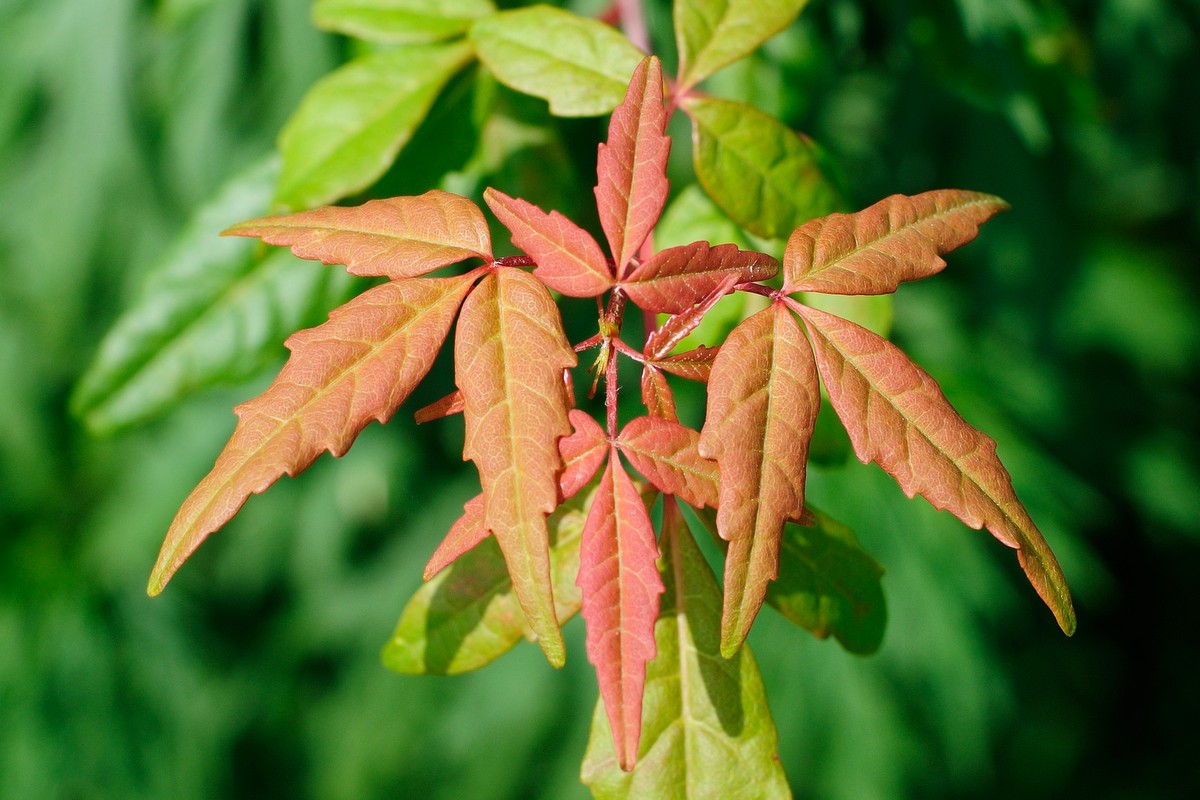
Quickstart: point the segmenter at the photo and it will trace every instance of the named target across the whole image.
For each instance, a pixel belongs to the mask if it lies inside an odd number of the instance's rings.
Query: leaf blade
[[[968,424],[949,403],[934,380],[891,343],[857,325],[809,307],[797,307],[810,332],[821,375],[832,403],[848,432],[857,455],[863,462],[875,461],[897,481],[908,496],[920,494],[939,510],[948,510],[973,529],[987,528],[996,538],[1018,551],[1018,559],[1032,585],[1069,636],[1075,630],[1075,614],[1064,576],[1048,544],[1015,495],[1009,474],[997,457],[994,441]]]
[[[680,55],[680,84],[683,89],[689,88],[728,64],[749,54],[769,38],[783,29],[796,17],[806,4],[808,0],[675,0],[674,13],[677,48]]]
[[[557,440],[571,432],[562,380],[563,370],[575,365],[576,359],[563,334],[557,306],[539,281],[516,268],[503,268],[484,278],[463,304],[455,342],[455,381],[463,396],[466,433],[463,458],[476,462],[485,498],[485,523],[496,537],[505,556],[522,610],[552,665],[562,665],[565,653],[554,609],[548,559],[546,517],[558,506],[558,476],[563,467]]]
[[[466,32],[474,20],[495,12],[495,6],[488,0],[316,0],[312,11],[314,25],[321,29],[342,33],[366,40],[390,43],[422,43],[442,40]]]
[[[836,213],[807,222],[790,235],[784,256],[784,293],[803,291],[851,295],[885,294],[895,291],[900,283],[934,275],[946,266],[940,256],[974,239],[981,224],[1009,206],[1000,198],[981,193],[956,190],[938,190],[913,196],[893,195],[855,214]]]
[[[732,244],[710,246],[708,242],[700,241],[684,246],[665,249],[638,265],[622,284],[622,288],[634,303],[645,310],[659,313],[680,314],[705,300],[732,275],[736,278],[732,284],[768,280],[776,275],[778,262],[768,255],[754,251],[745,251]]]
[[[151,575],[148,592],[157,595],[177,569],[208,535],[228,521],[252,493],[262,492],[285,473],[295,476],[326,450],[341,456],[372,418],[386,422],[430,368],[472,279],[464,277],[453,279],[414,279],[381,285],[367,291],[331,314],[326,324],[295,334],[286,342],[293,354],[267,392],[235,409],[240,421],[212,470],[184,502],[171,525]]]
[[[674,421],[653,416],[642,416],[632,420],[624,426],[617,440],[618,446],[634,468],[659,490],[667,494],[676,495],[693,507],[717,507],[719,478],[717,463],[700,455],[698,448],[700,434]]]

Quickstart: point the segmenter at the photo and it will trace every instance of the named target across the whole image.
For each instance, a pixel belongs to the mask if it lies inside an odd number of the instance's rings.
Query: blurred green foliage
[[[900,494],[878,470],[854,465],[813,470],[812,500],[848,524],[886,570],[889,628],[880,653],[864,660],[806,635],[767,611],[752,635],[793,789],[801,797],[1193,797],[1200,789],[1193,729],[1200,705],[1190,677],[1196,654],[1192,576],[1200,564],[1200,290],[1194,269],[1200,241],[1200,103],[1200,7],[1188,0],[818,0],[758,54],[710,80],[713,93],[753,104],[811,135],[839,168],[854,208],[889,194],[949,186],[999,193],[1014,205],[938,277],[897,294],[894,335],[936,377],[968,419],[996,437],[1021,495],[1058,553],[1078,600],[1080,633],[1063,639],[999,544]],[[378,656],[426,559],[474,487],[461,465],[461,429],[447,422],[416,428],[403,413],[389,427],[371,426],[335,470],[327,460],[253,501],[153,602],[143,594],[146,573],[174,510],[233,429],[230,406],[260,390],[285,352],[144,426],[99,440],[67,412],[70,394],[114,320],[133,300],[188,219],[226,180],[264,157],[306,88],[347,57],[345,41],[316,32],[296,0],[0,0],[0,490],[0,798],[273,797],[565,798],[587,796],[577,777],[596,692],[577,623],[567,626],[568,667],[556,672],[527,644],[480,672],[454,678],[402,678],[384,670]],[[595,122],[551,120],[537,102],[494,87],[511,113],[490,117],[478,172],[509,192],[573,213],[589,204]],[[472,156],[453,134],[476,121],[454,83],[417,136],[447,139],[449,157],[430,181]],[[449,364],[438,364],[413,409],[450,385]],[[384,181],[415,193],[411,173],[398,166]],[[647,3],[652,26],[669,18],[669,2]],[[674,168],[688,168],[687,138],[676,138]],[[655,32],[655,47],[670,58],[671,36]]]

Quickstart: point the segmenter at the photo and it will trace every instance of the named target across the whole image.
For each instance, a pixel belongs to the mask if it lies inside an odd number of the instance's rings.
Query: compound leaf
[[[530,256],[537,264],[534,274],[548,286],[565,295],[575,297],[593,297],[607,291],[613,283],[612,273],[599,246],[591,235],[557,211],[547,213],[525,200],[511,197],[490,187],[484,194],[485,202],[505,227],[511,232],[513,244]]]
[[[259,237],[270,244],[288,246],[297,257],[344,265],[349,273],[363,276],[416,277],[472,256],[492,262],[489,228],[479,208],[466,198],[434,189],[420,196],[372,200],[355,207],[328,206],[308,211],[249,220],[230,227],[223,233],[230,235]]]
[[[634,468],[659,490],[667,494],[676,495],[693,507],[717,507],[719,478],[717,463],[701,456],[697,448],[700,434],[674,421],[653,416],[643,416],[632,420],[624,426],[617,440],[619,447]]]
[[[305,209],[328,203],[369,186],[385,172],[422,122],[444,84],[473,58],[470,46],[459,42],[409,46],[378,52],[353,61],[315,83],[281,133],[279,143],[284,162],[275,201],[290,209]]]
[[[539,5],[530,8],[503,12],[480,19],[471,28],[471,39],[481,60],[501,83],[519,91],[548,100],[553,115],[567,117],[595,116],[608,113],[621,102],[632,74],[644,55],[620,33],[599,21],[547,6]]]
[[[662,250],[638,266],[622,284],[623,291],[641,308],[652,312],[678,314],[707,299],[731,274],[737,277],[734,283],[768,280],[776,274],[779,263],[769,255],[753,251],[744,251],[731,244],[710,245],[703,240],[683,246]]]
[[[694,160],[697,177],[707,193],[735,222],[756,235],[768,238],[784,238],[806,221],[833,211],[840,205],[839,195],[823,174],[821,153],[810,140],[801,137],[773,117],[745,104],[714,98],[689,97],[683,100],[683,107],[694,123]]]
[[[655,631],[657,655],[647,668],[642,737],[637,768],[630,772],[621,771],[603,704],[597,704],[581,778],[599,800],[769,800],[792,797],[778,755],[777,733],[768,707],[762,679],[749,647],[743,647],[730,659],[722,658],[719,650],[721,590],[672,501],[664,505],[661,572],[666,589]]]
[[[491,0],[316,0],[313,10],[313,21],[316,26],[325,30],[339,32],[367,40],[389,43],[418,43],[440,41],[466,32],[473,21],[496,12]]]
[[[327,324],[291,335],[286,344],[293,354],[271,386],[262,395],[234,409],[239,418],[236,429],[212,469],[186,499],[170,527],[150,579],[148,592],[157,595],[172,575],[204,539],[232,517],[252,493],[261,493],[285,473],[292,477],[305,469],[325,450],[340,457],[372,418],[385,423],[430,369],[472,279],[466,276],[452,279],[411,279],[371,288],[332,313]]]
[[[722,345],[710,375],[706,419],[699,441],[699,453],[719,464],[718,533],[730,543],[725,566],[725,602],[722,629],[722,652],[729,658],[743,642],[764,599],[768,584],[778,573],[780,539],[785,520],[799,520],[803,512],[807,456],[820,400],[819,385],[813,354],[799,323],[782,303],[776,303],[742,322]]]
[[[598,182],[595,191],[600,220],[615,262],[615,274],[620,277],[658,221],[666,202],[669,185],[665,174],[671,140],[665,134],[667,115],[663,102],[661,61],[651,57],[642,61],[632,76],[624,100],[611,115],[607,142],[599,145],[597,166]]]
[[[824,312],[796,304],[811,335],[822,379],[832,404],[849,435],[857,456],[864,462],[875,461],[896,480],[909,497],[920,494],[938,509],[948,510],[973,529],[985,527],[1002,542],[1015,549],[1026,576],[1069,636],[1075,629],[1075,614],[1064,576],[1047,543],[1015,495],[1008,472],[998,460],[994,441],[968,424],[949,403],[934,380],[891,343],[857,325]]]
[[[576,358],[565,338],[558,309],[545,287],[536,279],[516,268],[503,268],[484,278],[463,304],[455,342],[455,379],[464,401],[465,436],[464,457],[475,462],[483,489],[486,527],[496,536],[507,563],[521,607],[550,662],[559,667],[566,657],[553,603],[545,519],[558,505],[558,479],[563,467],[557,440],[570,433],[562,371],[576,364]]]
[[[680,88],[685,90],[732,62],[749,54],[769,38],[783,29],[795,18],[806,4],[808,0],[675,0],[674,9],[676,39],[680,60]]]
[[[835,213],[806,223],[791,234],[784,255],[784,292],[804,291],[851,295],[885,294],[895,291],[901,282],[922,279],[943,270],[946,263],[940,256],[974,239],[981,224],[1009,206],[1001,199],[987,194],[957,190],[937,190],[913,196],[894,195],[854,214]]]

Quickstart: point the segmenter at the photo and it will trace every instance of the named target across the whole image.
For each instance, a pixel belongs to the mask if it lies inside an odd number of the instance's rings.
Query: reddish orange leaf
[[[702,345],[696,349],[678,354],[653,362],[655,366],[666,372],[695,381],[705,383],[709,380],[713,362],[719,352],[719,348],[712,348]]]
[[[185,559],[211,534],[236,514],[250,494],[262,492],[284,474],[293,476],[306,469],[325,449],[340,457],[372,418],[385,423],[429,370],[473,278],[465,276],[451,279],[407,279],[372,288],[334,312],[323,326],[295,333],[286,343],[293,353],[273,384],[259,397],[235,408],[239,418],[235,431],[210,472],[186,499],[170,527],[150,579],[148,593],[157,595]]]
[[[607,142],[599,145],[597,166],[598,182],[595,192],[601,224],[616,264],[615,274],[620,276],[658,221],[666,201],[669,187],[665,174],[671,140],[665,134],[667,116],[663,101],[662,63],[653,56],[642,61],[634,72],[623,101],[614,111],[610,119]]]
[[[427,581],[453,562],[460,556],[475,547],[490,534],[484,523],[484,508],[483,495],[479,494],[473,497],[464,504],[464,513],[451,527],[447,535],[432,555],[423,572],[423,579]]]
[[[973,529],[985,527],[1002,542],[1018,550],[1018,559],[1033,586],[1055,615],[1062,629],[1069,635],[1075,630],[1075,618],[1069,591],[1059,565],[1043,537],[1015,495],[1009,475],[997,457],[994,441],[968,424],[952,407],[934,380],[893,345],[877,335],[847,320],[797,304],[810,332],[819,368],[832,404],[846,428],[859,458],[864,462],[874,461],[895,478],[907,496],[922,495],[938,509],[948,510]]]
[[[573,297],[591,297],[600,295],[609,289],[613,282],[612,273],[599,246],[587,232],[555,210],[548,214],[529,202],[512,197],[489,187],[484,194],[485,201],[496,216],[511,232],[513,243],[537,263],[534,273],[543,283],[562,294]]]
[[[243,222],[224,231],[225,235],[256,236],[271,244],[289,246],[297,256],[330,264],[344,264],[350,274],[396,278],[420,276],[438,268],[473,256],[492,262],[489,228],[479,208],[466,198],[434,190],[416,197],[399,197],[371,201],[356,207],[328,206],[294,214],[268,217]]]
[[[767,280],[776,274],[779,262],[767,255],[752,251],[743,251],[730,243],[710,247],[707,242],[700,241],[661,251],[635,269],[622,284],[623,289],[632,301],[643,309],[663,313],[681,313],[705,299],[731,275],[738,276],[734,283]]]
[[[671,420],[649,416],[637,417],[625,425],[618,438],[618,445],[633,467],[662,492],[678,496],[693,507],[717,507],[719,478],[717,462],[701,457],[698,451],[699,433]]]
[[[785,520],[799,520],[803,514],[807,455],[819,405],[819,386],[813,354],[799,323],[783,304],[777,303],[743,321],[730,333],[714,363],[710,380],[706,419],[699,441],[699,455],[716,460],[719,466],[718,533],[730,543],[725,566],[725,594],[722,625],[722,653],[728,658],[738,650],[766,596],[767,584],[777,576],[780,543]]]
[[[419,425],[456,414],[461,413],[463,409],[462,393],[456,390],[440,399],[414,412],[414,419]]]
[[[564,500],[573,496],[590,481],[603,463],[609,448],[607,434],[591,416],[577,409],[571,409],[567,415],[574,429],[572,434],[560,440],[559,447],[565,467],[560,479],[560,493]]]
[[[582,591],[582,612],[586,621],[588,660],[596,667],[601,694],[613,734],[618,760],[623,770],[631,770],[635,764],[640,736],[642,703],[646,665],[656,654],[654,631],[663,585],[656,566],[658,550],[652,525],[642,497],[620,463],[614,446],[587,518],[582,536],[578,584]]]
[[[945,262],[940,256],[974,239],[981,224],[1009,206],[1002,199],[986,194],[957,190],[939,190],[912,196],[894,195],[854,214],[837,213],[809,221],[793,232],[784,251],[784,292],[808,291],[837,294],[881,294],[895,291],[899,283],[924,278],[943,270]]]
[[[673,392],[663,372],[647,362],[644,366],[641,378],[641,391],[643,403],[651,415],[674,421],[678,418]]]
[[[699,325],[705,315],[716,305],[718,301],[731,291],[740,279],[737,274],[730,274],[706,297],[698,304],[670,317],[658,328],[648,335],[644,348],[645,355],[655,362],[666,358],[680,341],[681,341]],[[716,348],[707,351],[715,358]],[[707,350],[702,346],[698,352]]]
[[[558,448],[558,438],[570,433],[562,375],[564,369],[574,366],[577,358],[563,335],[559,310],[542,283],[516,268],[503,268],[485,278],[465,300],[458,324],[455,346],[455,378],[463,397],[466,428],[464,458],[474,461],[480,474],[485,506],[485,526],[495,534],[503,552],[521,608],[552,665],[562,665],[565,654],[552,598],[546,518],[558,505],[558,477],[564,466]]]

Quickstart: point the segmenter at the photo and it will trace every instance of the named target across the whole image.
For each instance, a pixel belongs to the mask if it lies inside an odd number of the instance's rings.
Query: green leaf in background
[[[680,63],[680,89],[685,90],[730,63],[749,54],[769,38],[783,29],[795,18],[806,4],[808,0],[674,0],[675,31]]]
[[[367,40],[391,43],[418,43],[439,41],[465,32],[474,20],[494,13],[495,7],[490,0],[317,0],[313,9],[313,20],[316,27],[350,35]]]
[[[673,502],[664,507],[661,571],[666,590],[655,632],[658,655],[647,667],[640,752],[636,769],[626,774],[618,766],[605,711],[598,702],[581,776],[598,800],[666,799],[759,800],[792,796],[778,757],[776,732],[757,665],[747,645],[731,660],[720,657],[721,590]]]
[[[644,55],[617,30],[598,21],[546,6],[540,6],[502,13],[480,19],[471,28],[471,37],[480,59],[500,81],[511,88],[548,100],[552,114],[564,117],[596,116],[610,112],[621,102],[631,75]]]
[[[437,95],[450,78],[471,60],[471,46],[460,43],[415,45],[372,54],[351,62],[315,83],[281,133],[278,143],[284,160],[275,201],[292,210],[305,209],[329,203],[368,186],[382,175],[424,120]]]
[[[519,641],[530,633],[513,588],[504,558],[495,537],[490,535],[418,589],[404,609],[393,635],[381,654],[387,668],[403,674],[458,674],[485,666],[511,649]],[[548,518],[551,570],[556,611],[560,625],[580,610],[581,594],[575,582],[579,567],[580,536],[593,493],[586,489],[564,503]]]
[[[276,252],[260,260],[254,243],[219,237],[219,232],[232,222],[261,213],[268,205],[278,169],[278,158],[272,157],[243,172],[224,186],[210,203],[200,209],[149,279],[146,288],[103,340],[98,354],[76,388],[70,405],[95,433],[110,433],[163,412],[188,395],[202,389],[247,378],[279,354],[281,338],[326,311],[333,298],[343,295],[349,280],[343,273],[298,260],[285,252]]]
[[[811,141],[798,135],[778,120],[748,105],[723,99],[691,97],[683,100],[683,107],[694,124],[694,160],[697,177],[712,199],[736,222],[751,233],[767,238],[785,238],[797,227],[810,219],[833,212],[841,206],[840,197],[822,169],[822,153]]]

